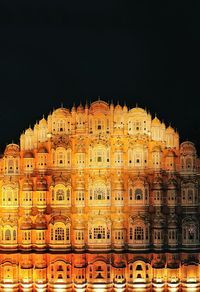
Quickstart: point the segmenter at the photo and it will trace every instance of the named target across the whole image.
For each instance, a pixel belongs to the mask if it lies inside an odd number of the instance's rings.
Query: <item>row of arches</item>
[[[174,284],[175,289],[180,282],[190,284],[199,282],[199,263],[190,260],[182,263],[177,259],[168,260],[166,264],[163,259],[147,259],[140,256],[137,256],[135,260],[128,260],[119,255],[118,259],[115,255],[114,261],[100,256],[90,259],[85,263],[76,264],[77,257],[75,255],[73,261],[68,261],[59,256],[49,262],[41,261],[37,263],[26,258],[18,263],[8,258],[1,263],[0,268],[0,279],[1,285],[13,283],[29,284],[31,288],[33,283],[38,283],[43,284],[47,283],[51,288],[53,284],[59,284],[59,288],[62,289],[62,284],[66,283],[70,284],[74,283],[75,287],[78,288],[78,284],[83,284],[87,285],[94,284],[118,284],[127,284],[130,289],[133,283],[137,284],[154,283],[156,288],[156,283],[161,285],[165,283]],[[101,286],[94,286],[97,288],[101,289]],[[121,286],[124,288],[127,286]]]
[[[127,191],[128,193],[128,197],[122,184],[112,189],[110,182],[96,181],[93,182],[89,182],[89,188],[87,193],[85,190],[84,182],[80,187],[78,187],[72,192],[71,185],[68,181],[66,184],[61,183],[53,184],[48,188],[45,182],[37,185],[38,189],[33,191],[33,184],[28,184],[22,187],[22,191],[20,191],[18,184],[14,185],[10,184],[1,186],[1,202],[2,206],[18,207],[19,205],[26,207],[36,205],[46,205],[47,202],[53,205],[71,206],[73,201],[77,205],[86,205],[86,201],[88,205],[106,205],[117,204],[124,205],[127,199],[130,206],[135,204],[144,205],[150,204],[149,203],[150,198],[152,203],[159,206],[164,204],[177,206],[178,200],[184,206],[190,206],[199,204],[198,193],[198,184],[189,182],[187,183],[181,183],[181,190],[178,189],[176,185],[169,185],[169,189],[164,189],[163,185],[159,184],[153,184],[151,190],[149,190],[149,183],[130,184]]]
[[[191,218],[185,218],[182,223],[181,229],[175,224],[170,224],[165,229],[157,220],[157,224],[151,225],[147,219],[130,219],[127,230],[122,223],[114,226],[111,221],[107,219],[100,220],[95,219],[91,219],[85,227],[85,225],[73,227],[69,218],[60,215],[52,218],[47,224],[44,218],[37,219],[35,225],[28,218],[20,223],[18,228],[16,224],[3,224],[0,228],[0,243],[4,244],[9,243],[30,243],[33,241],[63,245],[71,245],[74,240],[84,245],[86,241],[89,244],[102,244],[121,243],[122,245],[126,243],[138,245],[141,247],[141,244],[148,245],[151,243],[156,245],[169,243],[167,244],[184,245],[190,244],[199,245],[199,223]]]
[[[150,153],[147,146],[136,145],[128,147],[128,154],[127,161],[125,164],[126,156],[123,150],[117,149],[112,156],[111,147],[100,142],[95,145],[89,147],[87,157],[84,149],[79,149],[77,153],[73,154],[73,152],[69,145],[65,146],[59,146],[54,149],[53,147],[50,154],[49,154],[46,148],[39,149],[35,158],[33,153],[29,151],[24,153],[21,161],[19,154],[16,156],[7,155],[3,157],[3,162],[2,169],[5,174],[18,174],[22,170],[27,173],[35,171],[33,169],[43,170],[49,167],[58,168],[71,168],[73,162],[75,167],[85,167],[87,166],[96,168],[112,166],[121,167],[127,166],[131,168],[141,168],[164,169],[169,171],[180,170],[180,172],[194,172],[196,169],[196,154],[192,153],[180,155],[180,159],[177,159],[175,152],[171,150],[164,154],[158,146],[154,147]]]

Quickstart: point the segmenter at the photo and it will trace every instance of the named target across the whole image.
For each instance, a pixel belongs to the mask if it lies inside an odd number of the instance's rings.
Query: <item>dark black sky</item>
[[[154,115],[155,111],[158,117],[178,129],[183,141],[187,138],[195,142],[200,149],[200,108],[199,103],[200,91],[199,87],[200,47],[200,1],[112,1],[48,1],[29,1],[25,2],[4,0],[0,2],[0,123],[0,142],[2,151],[4,145],[13,141],[18,143],[18,138],[21,132],[45,114],[45,116],[53,109],[63,104],[71,107],[74,101],[77,106],[81,99],[84,104],[85,99],[94,100],[99,96],[103,99],[124,102],[132,108],[137,102],[139,106],[147,107]]]

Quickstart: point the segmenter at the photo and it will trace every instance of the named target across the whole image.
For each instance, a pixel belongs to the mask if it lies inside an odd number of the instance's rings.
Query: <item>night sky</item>
[[[5,145],[13,141],[18,144],[20,133],[41,118],[43,114],[47,117],[48,113],[62,104],[71,108],[74,102],[77,106],[81,100],[84,105],[86,99],[91,102],[100,96],[103,100],[113,100],[116,105],[118,101],[123,105],[125,100],[128,107],[138,106],[146,107],[154,116],[155,112],[160,119],[178,129],[182,140],[187,139],[195,142],[200,151],[200,108],[199,104],[200,90],[199,78],[200,58],[200,1],[112,1],[46,1],[28,1],[24,2],[4,0],[0,2],[0,144],[0,151],[4,149]]]

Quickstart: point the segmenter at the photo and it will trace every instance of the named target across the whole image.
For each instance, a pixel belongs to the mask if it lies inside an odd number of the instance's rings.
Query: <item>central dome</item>
[[[98,101],[93,102],[90,107],[90,111],[93,112],[105,112],[109,111],[109,107],[108,103],[102,100],[98,100]]]
[[[130,113],[139,114],[146,114],[146,112],[143,108],[137,107],[133,108],[130,110]]]

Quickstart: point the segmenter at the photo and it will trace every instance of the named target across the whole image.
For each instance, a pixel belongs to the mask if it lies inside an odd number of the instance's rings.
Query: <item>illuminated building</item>
[[[152,118],[151,114],[138,107],[128,110],[126,106],[115,105],[99,100],[88,106],[73,107],[71,111],[66,108],[55,109],[52,114],[36,123],[33,129],[29,128],[20,136],[20,147],[15,144],[8,144],[1,159],[0,198],[0,291],[66,291],[131,291],[153,287],[157,289],[166,287],[171,291],[177,291],[178,286],[187,289],[198,288],[200,277],[199,253],[200,248],[199,231],[199,212],[200,208],[199,189],[199,162],[194,144],[188,141],[179,144],[179,134],[170,126],[166,127],[157,117]]]

